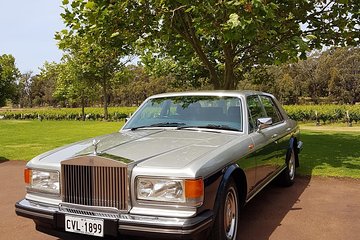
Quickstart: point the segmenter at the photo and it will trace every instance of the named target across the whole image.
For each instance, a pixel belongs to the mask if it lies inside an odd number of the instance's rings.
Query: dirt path
[[[244,208],[241,215],[242,240],[263,240],[267,239],[280,240],[284,239],[299,240],[328,240],[351,239],[359,239],[360,231],[360,180],[325,178],[303,178],[297,178],[295,185],[289,188],[282,188],[275,186],[268,186]],[[14,208],[15,202],[24,197],[23,170],[25,162],[17,161],[0,162],[0,214],[2,221],[0,221],[0,240],[23,239],[50,240],[56,238],[37,232],[32,221],[15,215]]]

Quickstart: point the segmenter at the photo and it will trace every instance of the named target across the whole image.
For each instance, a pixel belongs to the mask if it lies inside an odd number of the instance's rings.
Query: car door
[[[283,117],[277,107],[275,103],[271,97],[266,95],[252,95],[247,98],[249,117],[249,132],[254,144],[254,153],[252,154],[256,161],[256,177],[255,175],[256,182],[254,191],[269,179],[281,169],[285,162],[286,147],[284,144],[286,141],[284,134],[286,128],[286,124]],[[270,118],[272,119],[272,123],[259,131],[258,130],[259,125],[258,120],[260,118]]]

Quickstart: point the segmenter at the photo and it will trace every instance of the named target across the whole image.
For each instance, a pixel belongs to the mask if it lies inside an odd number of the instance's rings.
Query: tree
[[[85,84],[98,84],[102,89],[102,93],[104,112],[104,118],[108,119],[109,92],[111,88],[111,82],[114,77],[116,72],[123,68],[128,61],[124,59],[131,54],[132,44],[135,40],[127,33],[125,28],[129,29],[133,26],[128,26],[126,21],[121,21],[116,25],[112,25],[112,21],[109,21],[107,11],[103,7],[109,3],[106,1],[96,1],[98,2],[77,0],[71,2],[71,6],[68,6],[69,1],[63,0],[65,12],[61,15],[66,25],[70,30],[63,30],[57,33],[55,37],[59,42],[59,47],[65,51],[69,56],[74,57],[81,67],[82,75],[81,79],[87,82]],[[115,17],[119,9],[112,9],[113,17]],[[109,31],[104,31],[105,28]]]
[[[182,90],[186,89],[186,86],[181,86],[179,87],[177,82],[172,75],[164,75],[163,73],[158,76],[153,75],[149,75],[144,67],[140,66],[129,65],[124,69],[120,72],[117,73],[116,80],[118,84],[114,84],[113,93],[113,102],[120,105],[133,106],[133,105],[138,106],[142,102],[148,97],[152,95],[167,92],[173,92]]]
[[[57,102],[53,96],[56,86],[56,82],[60,71],[58,63],[52,62],[45,62],[40,69],[40,73],[33,77],[31,86],[34,104],[38,106],[46,106],[44,105],[52,106],[56,106]]]
[[[329,75],[329,88],[330,96],[336,101],[342,103],[347,103],[354,104],[360,101],[360,72],[359,68],[360,64],[360,48],[340,48],[342,49],[337,49],[326,54],[331,56],[331,60],[328,66],[329,71],[327,71]]]
[[[208,78],[215,89],[234,89],[240,80],[255,66],[281,63],[306,58],[306,53],[316,48],[333,45],[355,45],[359,40],[359,1],[353,0],[289,1],[235,0],[231,1],[213,0],[206,1],[182,0],[142,0],[114,1],[92,0],[73,0],[70,5],[69,0],[63,0],[65,11],[63,18],[67,20],[67,26],[74,32],[91,35],[93,39],[97,37],[101,39],[110,38],[113,44],[123,48],[131,50],[132,43],[136,42],[140,44],[144,53],[154,52],[154,56],[172,56],[176,63],[184,65],[196,58],[207,71]]]
[[[96,88],[84,79],[83,78],[84,76],[81,70],[81,66],[77,59],[73,57],[68,55],[64,55],[62,63],[58,65],[58,76],[56,82],[56,88],[53,96],[57,99],[61,101],[65,101],[72,106],[75,104],[80,104],[82,111],[82,120],[85,121],[85,107],[89,101],[95,98],[96,94]]]
[[[11,55],[4,54],[0,56],[0,107],[5,106],[6,102],[6,100],[10,99],[14,101],[17,101],[17,87],[16,83],[17,79],[20,75],[20,71],[16,68],[15,63],[15,58]]]
[[[18,90],[19,102],[20,108],[27,107],[32,107],[33,99],[32,90],[31,88],[32,86],[33,72],[31,71],[24,73],[20,75],[18,86]]]

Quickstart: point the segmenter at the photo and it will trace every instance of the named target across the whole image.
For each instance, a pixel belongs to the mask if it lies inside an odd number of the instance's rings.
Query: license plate
[[[104,235],[104,220],[102,219],[97,219],[84,217],[65,215],[65,231],[70,232],[83,234],[101,237],[105,236]]]

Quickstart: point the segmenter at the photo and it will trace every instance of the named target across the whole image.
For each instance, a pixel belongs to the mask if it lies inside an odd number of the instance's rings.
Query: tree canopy
[[[102,48],[110,46],[120,48],[123,54],[135,54],[137,49],[139,54],[147,54],[151,53],[154,58],[170,58],[178,64],[185,66],[189,63],[198,62],[206,71],[208,79],[215,89],[234,89],[237,85],[252,68],[260,65],[277,64],[306,58],[306,53],[314,49],[326,46],[336,46],[353,45],[358,43],[360,34],[359,1],[355,0],[320,0],[316,1],[300,0],[273,1],[259,0],[211,0],[207,1],[187,0],[132,0],[120,1],[88,0],[63,0],[64,12],[62,16],[69,30],[64,30],[59,33],[60,38],[76,35],[84,36],[88,42],[99,44]]]
[[[321,53],[316,53],[305,60],[301,60],[297,63],[285,64],[278,66],[269,66],[265,68],[257,69],[247,76],[246,80],[240,83],[240,87],[255,89],[271,92],[282,102],[286,104],[291,104],[302,103],[310,101],[314,103],[318,103],[322,101],[327,103],[334,102],[344,104],[353,104],[360,101],[360,73],[359,69],[360,59],[360,48],[356,47],[344,47],[340,48],[333,48]]]
[[[6,104],[6,100],[9,99],[16,101],[18,96],[17,93],[17,88],[16,81],[20,74],[19,70],[16,68],[15,63],[15,59],[12,55],[4,54],[0,56],[0,107],[4,106]]]

